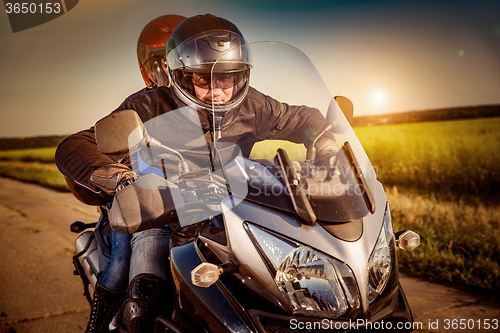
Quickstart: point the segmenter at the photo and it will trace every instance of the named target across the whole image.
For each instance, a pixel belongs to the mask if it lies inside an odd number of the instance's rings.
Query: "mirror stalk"
[[[314,162],[316,157],[316,150],[315,146],[318,139],[322,136],[328,131],[332,129],[333,125],[334,124],[328,123],[324,128],[314,139],[309,145],[307,149],[306,158],[306,159],[308,163],[308,166],[310,162]]]
[[[162,144],[157,140],[153,138],[148,135],[145,139],[146,146],[149,148],[158,148],[175,154],[180,158],[179,167],[179,173],[185,173],[190,172],[190,170],[189,166],[181,154],[177,151]]]

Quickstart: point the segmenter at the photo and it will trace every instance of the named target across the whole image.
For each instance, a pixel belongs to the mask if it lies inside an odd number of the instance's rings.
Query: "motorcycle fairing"
[[[244,285],[265,300],[259,304],[266,303],[271,310],[263,311],[254,307],[246,302],[243,297],[234,297],[250,315],[256,326],[262,329],[265,325],[284,325],[294,318],[300,320],[308,321],[320,319],[293,316],[281,294],[277,289],[268,269],[253,245],[241,228],[242,224],[248,221],[267,228],[271,228],[281,235],[309,244],[337,258],[343,259],[355,272],[358,286],[361,292],[363,313],[355,318],[363,318],[373,322],[383,320],[389,320],[407,322],[413,321],[406,299],[403,292],[398,283],[397,264],[392,272],[384,292],[374,302],[368,305],[363,292],[367,282],[366,262],[370,253],[369,249],[374,247],[381,224],[376,222],[383,217],[379,215],[362,221],[365,231],[359,240],[353,242],[342,242],[342,246],[337,242],[332,242],[326,230],[317,224],[313,226],[308,226],[301,223],[296,215],[290,213],[277,216],[271,209],[249,202],[244,202],[236,207],[228,210],[223,209],[223,214],[227,236],[227,246],[216,242],[209,238],[202,235],[205,227],[201,228],[197,242],[199,250],[209,262],[232,262],[240,268],[239,272],[234,274],[236,281],[244,281]],[[385,196],[382,191],[378,191],[377,205],[384,208]],[[301,230],[314,229],[314,240],[308,239]],[[239,293],[229,286],[221,276],[221,282],[233,295]],[[359,246],[368,248],[367,255],[363,256],[364,249]],[[333,319],[342,322],[345,318]],[[277,320],[272,324],[269,320]],[[344,247],[348,243],[352,246]]]

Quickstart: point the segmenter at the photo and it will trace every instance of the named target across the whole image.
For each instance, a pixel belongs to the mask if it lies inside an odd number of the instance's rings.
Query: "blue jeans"
[[[133,234],[132,243],[132,254],[130,264],[129,280],[131,281],[136,275],[143,273],[151,274],[161,278],[169,282],[169,273],[170,268],[168,260],[169,241],[173,231],[162,229],[150,229]]]
[[[110,290],[118,292],[124,291],[127,287],[129,282],[128,275],[130,265],[131,251],[130,242],[132,238],[132,235],[118,233],[110,229],[112,250],[110,259],[107,265],[97,283]]]
[[[111,230],[111,240],[112,246],[111,257],[109,262],[99,279],[97,283],[110,290],[118,292],[124,291],[127,287],[129,282],[137,275],[143,273],[147,273],[157,276],[169,282],[168,273],[169,266],[168,261],[168,248],[170,239],[172,232],[167,230],[159,229],[151,229],[135,233],[132,235],[122,234]]]

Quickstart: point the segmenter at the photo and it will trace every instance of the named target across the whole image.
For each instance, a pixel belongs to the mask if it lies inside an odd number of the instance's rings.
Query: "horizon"
[[[467,109],[486,108],[492,108],[496,107],[500,109],[500,103],[498,104],[472,105],[470,106],[460,106],[443,108],[435,109],[413,110],[390,113],[380,114],[370,114],[360,115],[356,116],[354,113],[353,120],[364,118],[374,117],[375,118],[381,118],[414,113],[421,113],[444,112],[452,110],[460,109],[469,110]],[[64,134],[47,134],[43,135],[23,136],[17,136],[6,137],[0,136],[0,140],[11,140],[40,138],[59,137],[66,137],[74,133],[66,133]],[[441,121],[467,119],[485,118],[489,118],[500,117],[500,113],[498,116],[484,116],[484,115],[461,117],[452,117],[444,119],[430,120],[420,120],[416,121],[406,122],[405,123],[419,122],[430,121]],[[372,126],[385,125],[386,124],[381,123],[371,124]],[[358,124],[351,124],[352,128],[359,126],[365,126]]]

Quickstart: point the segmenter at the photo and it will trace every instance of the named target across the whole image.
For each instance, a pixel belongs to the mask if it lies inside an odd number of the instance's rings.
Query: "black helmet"
[[[167,61],[169,77],[174,92],[182,101],[189,105],[193,103],[210,111],[229,111],[240,103],[246,95],[249,86],[250,58],[248,47],[244,38],[235,25],[224,19],[207,14],[187,18],[177,26],[167,44]],[[215,97],[215,90],[223,90],[227,94],[221,98]],[[200,98],[200,91],[207,92],[206,98]]]

